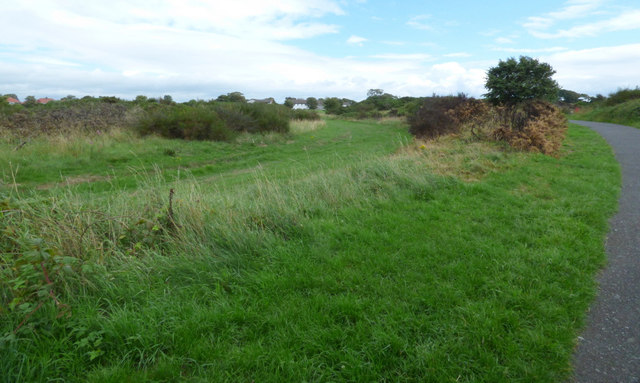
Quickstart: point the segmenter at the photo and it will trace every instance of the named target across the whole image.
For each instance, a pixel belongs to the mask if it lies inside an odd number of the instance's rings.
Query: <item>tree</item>
[[[173,99],[171,95],[164,95],[163,97],[159,99],[159,103],[167,105],[172,105],[174,104]]]
[[[232,92],[230,93],[225,94],[227,95],[220,95],[216,100],[216,101],[223,102],[238,102],[245,103],[246,99],[242,92]]]
[[[332,98],[326,98],[324,101],[324,108],[327,113],[332,114],[340,114],[342,107],[342,100],[338,98],[334,97],[330,97]]]
[[[26,97],[24,102],[23,103],[24,106],[27,107],[31,107],[37,105],[37,101],[35,97],[31,95]]]
[[[296,98],[290,97],[286,97],[284,102],[284,106],[291,108],[295,105]]]
[[[384,94],[384,91],[381,89],[369,89],[367,93],[367,97],[369,97],[380,96]]]
[[[528,100],[539,99],[553,101],[557,100],[559,88],[557,82],[551,78],[556,72],[549,64],[540,62],[529,57],[521,56],[518,60],[511,58],[505,61],[501,60],[497,66],[490,69],[487,73],[487,80],[485,86],[489,92],[484,95],[489,101],[495,105],[501,105],[514,106]]]
[[[316,98],[312,97],[308,97],[306,100],[306,104],[309,108],[310,109],[314,110],[317,109],[318,105],[318,101]]]
[[[558,93],[558,97],[560,101],[570,104],[574,104],[580,101],[580,97],[586,96],[570,90],[563,89],[559,89]]]
[[[246,101],[246,99],[242,92],[232,92],[228,94],[228,100],[231,102],[238,102],[245,103]]]
[[[148,100],[147,96],[143,95],[139,95],[135,97],[134,102],[134,103],[139,104],[143,104],[147,102]]]

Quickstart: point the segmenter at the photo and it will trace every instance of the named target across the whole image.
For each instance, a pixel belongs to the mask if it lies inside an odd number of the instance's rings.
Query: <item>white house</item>
[[[296,99],[293,101],[293,105],[292,109],[309,109],[309,107],[308,107],[305,99]]]

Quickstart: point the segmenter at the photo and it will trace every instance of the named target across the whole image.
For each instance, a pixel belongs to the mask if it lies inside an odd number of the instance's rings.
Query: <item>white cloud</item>
[[[364,42],[369,41],[366,38],[354,35],[352,35],[347,39],[346,43],[351,44],[362,46]]]
[[[553,32],[532,31],[531,33],[536,37],[548,39],[559,38],[568,38],[591,37],[604,33],[609,32],[629,30],[640,29],[640,10],[628,11],[615,17],[608,19],[577,26],[568,29],[564,29]]]
[[[513,44],[514,42],[512,39],[504,37],[499,37],[495,39],[495,42],[498,44]]]
[[[369,56],[376,59],[395,60],[418,61],[429,61],[433,60],[433,56],[426,54],[376,54],[376,55]]]
[[[637,69],[640,62],[640,44],[630,44],[617,46],[603,47],[590,49],[566,51],[542,57],[543,61],[550,63],[557,72],[555,77],[561,86],[568,89],[591,94],[614,91],[619,88],[634,87],[640,84],[640,73]]]
[[[567,50],[567,48],[561,47],[536,48],[517,48],[495,47],[490,48],[494,51],[498,51],[510,53],[526,54],[545,53],[549,53],[565,51]]]
[[[529,17],[527,21],[523,26],[530,31],[536,31],[549,28],[559,21],[563,21],[582,18],[590,16],[598,10],[605,0],[571,0],[566,2],[563,8],[557,11],[548,13],[542,16],[537,16]]]
[[[445,54],[444,57],[453,58],[465,58],[473,56],[469,53],[465,52],[455,52],[457,53],[453,53]]]
[[[604,0],[571,0],[566,3],[562,9],[539,16],[529,17],[523,26],[532,36],[544,39],[570,38],[593,37],[603,33],[629,30],[640,29],[640,9],[603,9]],[[579,24],[569,25],[570,20],[585,19]],[[553,29],[559,23],[570,26],[562,29]],[[602,19],[602,15],[609,15],[609,18]],[[614,11],[615,15],[611,16]]]
[[[416,29],[423,30],[433,30],[433,27],[430,25],[425,23],[424,21],[430,19],[432,15],[417,15],[419,16],[412,17],[406,24],[411,27]]]

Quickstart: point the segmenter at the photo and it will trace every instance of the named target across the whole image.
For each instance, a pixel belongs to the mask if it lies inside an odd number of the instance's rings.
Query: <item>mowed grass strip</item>
[[[58,320],[52,306],[45,306],[16,337],[4,337],[0,349],[0,367],[4,381],[46,381],[50,379],[101,381],[276,381],[557,382],[570,376],[570,355],[595,289],[594,274],[605,262],[603,244],[608,218],[615,210],[620,181],[619,168],[607,144],[591,130],[572,125],[560,157],[511,152],[492,144],[477,144],[472,153],[462,154],[459,140],[443,141],[430,146],[415,142],[411,148],[330,167],[320,164],[292,171],[295,177],[274,179],[258,174],[248,183],[213,192],[210,185],[197,179],[169,184],[140,185],[140,191],[112,196],[108,202],[94,201],[82,194],[74,195],[90,209],[101,209],[117,217],[144,210],[145,198],[156,197],[167,203],[166,189],[175,188],[174,212],[179,228],[172,235],[160,238],[162,246],[144,246],[135,254],[115,250],[101,262],[102,270],[68,282],[64,299],[74,310],[71,318]],[[372,123],[359,136],[364,147],[367,135],[391,134]],[[57,202],[57,209],[72,209],[79,203],[67,195]],[[10,332],[23,319],[7,316],[1,332]],[[304,133],[335,135],[341,134],[326,128]],[[96,250],[86,256],[91,259],[106,255]],[[336,165],[329,154],[324,160]],[[339,122],[346,128],[356,123]]]

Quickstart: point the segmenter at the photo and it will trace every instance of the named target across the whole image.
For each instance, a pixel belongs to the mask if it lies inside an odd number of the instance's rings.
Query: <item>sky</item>
[[[482,97],[487,70],[510,57],[529,56],[550,64],[557,72],[554,77],[562,88],[592,95],[610,93],[618,89],[640,85],[640,2],[636,0],[596,0],[475,1],[280,0],[26,0],[4,1],[0,15],[0,94],[15,93],[22,99],[28,95],[57,98],[69,95],[114,96],[131,99],[138,95],[158,97],[168,94],[178,101],[215,98],[219,95],[239,91],[249,98],[275,97],[280,103],[286,97],[336,97],[363,100],[369,89],[380,89],[398,96],[423,96],[463,93],[476,97]]]

